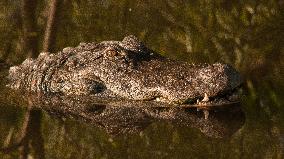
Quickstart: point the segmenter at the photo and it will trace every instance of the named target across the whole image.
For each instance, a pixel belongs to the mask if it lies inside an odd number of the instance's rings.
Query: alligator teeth
[[[202,103],[198,100],[200,99],[197,99],[196,104],[199,105]]]
[[[204,95],[204,99],[203,97],[202,102],[208,102],[209,100],[209,98],[207,94],[205,92]]]

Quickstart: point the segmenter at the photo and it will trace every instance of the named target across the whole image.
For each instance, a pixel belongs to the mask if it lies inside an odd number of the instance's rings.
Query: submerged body
[[[17,89],[23,89],[33,92],[54,93],[58,93],[66,95],[89,95],[91,94],[104,97],[119,97],[134,100],[153,100],[171,103],[186,103],[197,104],[199,100],[204,99],[200,102],[213,102],[217,103],[218,101],[227,102],[236,100],[234,93],[241,83],[240,75],[235,69],[228,65],[218,63],[210,65],[209,64],[197,65],[189,64],[185,62],[172,60],[161,56],[146,47],[135,36],[127,36],[121,41],[106,41],[99,43],[82,43],[75,48],[66,48],[62,51],[56,54],[41,53],[37,59],[28,59],[18,66],[11,67],[9,73],[10,87]]]

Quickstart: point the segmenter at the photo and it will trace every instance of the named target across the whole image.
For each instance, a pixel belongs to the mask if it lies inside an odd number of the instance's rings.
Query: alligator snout
[[[198,73],[197,74],[197,79],[201,81],[202,83],[202,87],[200,91],[200,93],[206,93],[210,96],[215,96],[219,94],[226,94],[226,93],[231,91],[240,86],[242,82],[240,74],[231,66],[226,64],[217,63],[215,64],[206,66],[206,67],[200,69]]]
[[[216,63],[216,64],[204,66],[199,69],[196,69],[196,78],[192,85],[196,85],[194,90],[190,90],[190,92],[195,91],[195,97],[189,97],[184,103],[199,105],[207,105],[226,104],[239,101],[239,90],[242,83],[242,79],[239,73],[231,66],[226,64]]]

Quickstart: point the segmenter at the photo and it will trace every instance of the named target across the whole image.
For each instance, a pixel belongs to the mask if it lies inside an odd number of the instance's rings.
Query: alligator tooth
[[[205,102],[209,101],[209,98],[207,94],[205,92],[204,97],[202,100],[202,102]]]
[[[200,99],[197,99],[196,104],[199,105],[202,103],[198,100]]]

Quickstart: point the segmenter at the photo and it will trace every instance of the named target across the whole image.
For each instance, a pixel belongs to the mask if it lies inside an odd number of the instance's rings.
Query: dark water
[[[133,133],[114,134],[109,132],[108,125],[103,128],[89,121],[85,121],[72,117],[63,117],[59,115],[52,115],[40,109],[31,109],[29,101],[17,93],[7,89],[4,84],[8,68],[4,62],[11,65],[20,63],[29,55],[25,50],[42,51],[49,7],[49,1],[30,1],[28,11],[35,11],[27,17],[23,17],[24,4],[17,0],[1,0],[0,5],[0,96],[0,158],[23,158],[27,157],[36,158],[280,158],[284,157],[284,53],[284,0],[273,0],[265,2],[253,1],[242,2],[217,0],[213,2],[204,0],[198,1],[185,0],[169,1],[150,1],[126,0],[116,1],[106,0],[86,1],[78,0],[62,2],[57,13],[57,29],[53,38],[51,50],[55,52],[67,46],[74,46],[83,41],[121,40],[125,35],[134,34],[144,41],[146,45],[165,56],[194,63],[206,63],[222,62],[229,63],[239,70],[244,78],[244,94],[241,101],[241,105],[245,118],[239,116],[217,120],[212,126],[201,117],[193,114],[191,121],[201,121],[191,125],[173,123],[166,120],[159,120],[148,122]],[[210,135],[210,128],[218,133],[228,131],[230,135],[218,136]],[[31,42],[26,42],[33,38],[36,40]],[[219,122],[224,124],[218,128]],[[28,37],[26,31],[29,27]],[[130,130],[126,126],[125,131]]]

